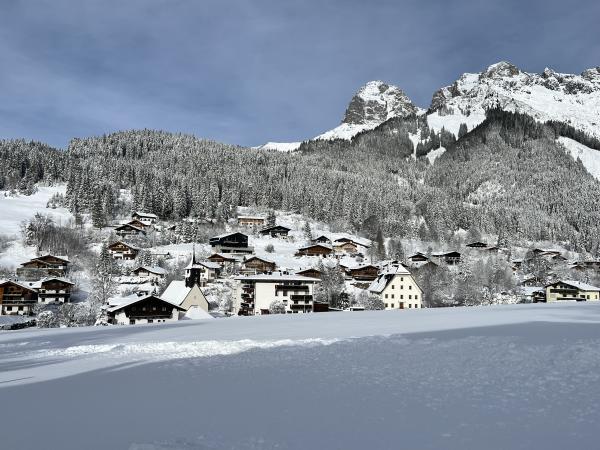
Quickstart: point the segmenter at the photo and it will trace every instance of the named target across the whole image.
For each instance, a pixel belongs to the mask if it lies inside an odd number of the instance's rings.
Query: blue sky
[[[255,0],[0,0],[0,137],[35,139],[63,148],[71,138],[136,128],[148,128],[181,131],[230,143],[256,145],[269,141],[291,141],[309,138],[338,124],[354,91],[369,80],[378,79],[400,86],[419,106],[427,106],[434,91],[456,79],[462,72],[479,71],[499,60],[509,60],[524,70],[540,72],[546,65],[558,71],[576,73],[600,64],[600,1],[580,1],[390,0]]]

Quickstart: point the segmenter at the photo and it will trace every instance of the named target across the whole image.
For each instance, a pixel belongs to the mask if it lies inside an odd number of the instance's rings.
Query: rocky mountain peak
[[[404,116],[417,113],[417,108],[400,88],[380,81],[370,81],[358,90],[352,98],[346,110],[342,123],[352,125],[364,125],[376,123],[379,124],[393,117]]]

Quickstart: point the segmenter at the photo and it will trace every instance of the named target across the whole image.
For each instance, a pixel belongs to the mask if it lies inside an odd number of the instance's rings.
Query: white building
[[[321,280],[298,275],[283,274],[279,272],[271,274],[264,274],[236,277],[237,282],[236,293],[236,301],[234,305],[234,313],[246,315],[268,314],[271,303],[279,299],[285,306],[287,313],[297,313],[312,312],[314,307],[313,296],[315,284]]]
[[[191,286],[187,286],[185,280],[176,280],[171,282],[164,292],[161,294],[161,298],[181,307],[186,310],[188,310],[194,306],[207,312],[211,309],[208,301],[200,288],[196,283]]]
[[[136,211],[132,214],[132,218],[133,220],[137,220],[141,222],[145,225],[148,226],[156,224],[158,220],[158,216],[154,214]]]
[[[399,263],[385,268],[376,279],[371,284],[368,289],[370,293],[379,296],[383,302],[386,309],[409,309],[422,308],[422,291],[409,271]]]
[[[188,286],[190,286],[195,283],[202,287],[206,286],[209,283],[211,283],[218,279],[221,268],[220,264],[210,261],[195,261],[195,255],[185,269],[185,276]]]

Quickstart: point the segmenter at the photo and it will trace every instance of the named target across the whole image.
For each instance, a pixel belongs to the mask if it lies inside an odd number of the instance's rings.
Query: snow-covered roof
[[[173,280],[166,289],[161,295],[161,299],[162,298],[172,303],[179,305],[183,302],[191,290],[192,288],[186,286],[185,281],[181,280]]]
[[[265,220],[265,217],[261,216],[244,215],[240,215],[236,217],[239,219],[246,219],[261,220]]]
[[[231,254],[214,253],[208,258],[212,257],[217,256],[222,258],[225,259],[237,261],[241,258],[239,257],[237,257]]]
[[[192,320],[213,319],[215,318],[209,313],[203,309],[198,307],[199,306],[192,305],[185,314],[184,319]]]
[[[137,215],[141,217],[144,217],[158,219],[158,217],[156,214],[141,212],[137,211],[133,213],[133,215]]]
[[[151,273],[157,274],[160,275],[164,275],[167,273],[166,269],[156,266],[140,266],[131,271],[134,272],[140,270],[145,270]]]
[[[398,265],[389,266],[384,269],[379,275],[371,284],[368,289],[370,292],[377,293],[381,293],[385,288],[390,281],[397,275],[410,275],[410,273],[405,267],[400,264],[396,264]]]
[[[39,281],[35,282],[25,283],[19,281],[4,279],[6,280],[0,280],[0,285],[7,283],[12,283],[28,290],[34,290],[39,288]]]
[[[589,284],[573,280],[560,280],[558,281],[550,284],[549,286],[556,285],[554,284],[561,283],[566,284],[570,286],[572,286],[578,289],[578,290],[587,291],[600,291],[600,288]]]
[[[319,282],[319,279],[298,275],[286,274],[275,273],[271,274],[262,274],[246,276],[241,276],[235,277],[236,280],[245,281],[243,280],[262,282],[292,281]]]
[[[247,237],[247,235],[241,232],[237,231],[233,232],[229,232],[214,236],[210,239],[219,239],[230,236],[234,235],[239,234],[243,235]]]
[[[126,224],[122,224],[115,227],[116,230],[128,227],[136,230],[142,232],[146,232],[141,228],[136,226],[131,224],[132,223],[124,223]]]
[[[185,267],[187,268],[185,269],[198,268],[202,266],[209,269],[219,269],[222,267],[217,263],[215,263],[211,261],[197,261],[194,263],[192,259],[189,264]]]
[[[264,262],[272,264],[275,264],[275,262],[262,257],[256,255],[252,255],[247,259],[243,262],[247,262],[252,260],[257,259]]]
[[[150,297],[154,297],[166,302],[179,309],[183,309],[179,305],[169,301],[162,297],[159,297],[155,295],[147,295],[149,296],[138,297],[132,298],[124,302],[108,308],[107,311],[110,312],[114,312],[121,309],[139,302],[144,300]]]

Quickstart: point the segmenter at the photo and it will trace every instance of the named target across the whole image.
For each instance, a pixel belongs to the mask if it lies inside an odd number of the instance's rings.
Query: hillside
[[[223,320],[181,322],[175,325],[23,331],[0,334],[0,394],[11,412],[0,423],[4,447],[12,450],[46,448],[81,449],[129,448],[134,449],[231,449],[384,448],[504,449],[508,448],[595,449],[599,361],[599,304],[520,305],[479,308],[277,316]],[[69,417],[68,432],[55,432],[64,429],[65,414]],[[93,439],[100,427],[102,438]],[[65,412],[56,414],[56,404]]]

